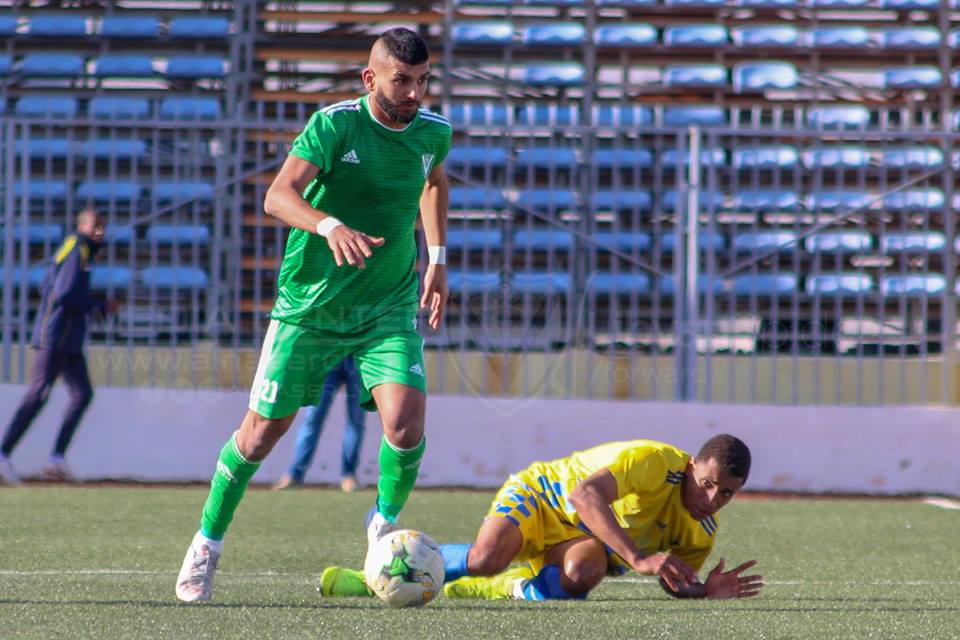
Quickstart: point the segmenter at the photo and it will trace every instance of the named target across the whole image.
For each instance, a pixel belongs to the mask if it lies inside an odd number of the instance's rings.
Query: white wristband
[[[335,217],[329,216],[318,222],[316,226],[316,233],[321,236],[326,238],[331,231],[337,227],[343,225],[343,223]]]
[[[433,265],[433,264],[442,265],[446,264],[446,246],[428,246],[428,264]]]

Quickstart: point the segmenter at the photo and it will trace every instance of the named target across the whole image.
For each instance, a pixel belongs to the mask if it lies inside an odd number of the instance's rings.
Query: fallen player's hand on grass
[[[699,577],[694,569],[679,557],[665,553],[659,553],[646,557],[634,566],[635,570],[642,574],[659,576],[668,586],[673,591],[678,591],[690,585],[700,584]]]
[[[365,269],[365,258],[372,257],[372,248],[383,246],[385,238],[372,236],[355,230],[341,224],[329,232],[326,237],[329,246],[334,256],[337,266],[343,266],[344,262],[359,269]]]
[[[752,597],[758,595],[764,584],[762,575],[740,575],[745,571],[756,564],[755,560],[748,561],[728,572],[723,571],[725,564],[722,558],[717,565],[709,574],[705,583],[707,597],[713,599],[723,599]]]

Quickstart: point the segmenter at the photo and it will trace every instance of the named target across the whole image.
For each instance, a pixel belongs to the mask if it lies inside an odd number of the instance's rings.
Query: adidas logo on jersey
[[[415,364],[409,368],[409,371],[422,377],[424,374],[422,367],[418,364]]]
[[[341,158],[341,162],[356,164],[360,164],[358,156],[355,149],[351,149],[348,153],[344,154]]]

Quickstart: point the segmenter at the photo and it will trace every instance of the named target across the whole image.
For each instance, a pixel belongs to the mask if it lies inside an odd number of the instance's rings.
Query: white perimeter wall
[[[419,482],[423,486],[454,485],[497,488],[510,472],[523,468],[533,460],[554,458],[604,441],[638,438],[664,440],[694,452],[705,439],[717,433],[731,432],[749,444],[755,460],[748,487],[757,490],[864,492],[872,493],[931,492],[960,495],[960,410],[907,407],[796,407],[573,400],[432,396],[429,400],[427,422],[428,447]],[[209,481],[220,447],[238,425],[246,406],[247,392],[100,388],[68,451],[68,462],[80,479],[129,479],[155,481]],[[66,403],[66,391],[58,384],[47,405],[12,457],[15,468],[26,477],[37,473],[44,464],[55,439]],[[337,397],[307,482],[331,482],[339,478],[339,457],[344,418],[343,394]],[[295,425],[262,466],[254,482],[272,482],[284,473],[292,458]],[[359,473],[361,483],[374,483],[380,428],[376,415],[369,414]],[[0,385],[0,429],[4,429],[25,388],[18,385]]]

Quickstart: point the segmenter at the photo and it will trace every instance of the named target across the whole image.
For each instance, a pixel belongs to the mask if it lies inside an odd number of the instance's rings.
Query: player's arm
[[[642,574],[659,576],[674,591],[699,583],[699,579],[695,571],[685,562],[674,555],[662,553],[647,556],[627,534],[620,525],[610,505],[619,497],[617,481],[609,469],[601,469],[578,483],[570,495],[570,502],[575,507],[580,518],[595,536],[616,553],[636,571]]]
[[[447,218],[449,198],[449,186],[442,164],[433,168],[426,181],[420,201],[420,213],[429,253],[429,262],[424,279],[423,295],[421,299],[421,309],[429,309],[428,325],[436,331],[441,323],[448,294],[446,278],[446,264],[445,255]]]
[[[756,564],[755,560],[748,561],[728,572],[723,571],[725,564],[722,558],[717,565],[709,574],[707,580],[703,583],[689,584],[674,590],[662,577],[659,582],[664,591],[675,598],[697,598],[726,599],[752,597],[758,595],[764,583],[761,575],[740,575],[745,571]]]
[[[350,228],[329,215],[312,207],[302,196],[305,189],[318,174],[320,168],[308,161],[292,155],[287,158],[266,194],[264,202],[264,209],[266,213],[279,219],[290,226],[309,232],[325,236],[338,266],[345,263],[356,266],[361,269],[365,267],[364,257],[371,257],[373,246],[381,246],[384,242],[383,238],[373,237]]]

